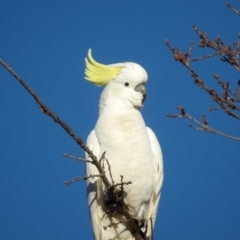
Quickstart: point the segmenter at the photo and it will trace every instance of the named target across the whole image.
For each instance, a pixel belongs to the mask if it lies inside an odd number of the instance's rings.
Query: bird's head
[[[95,61],[92,57],[91,53],[91,49],[89,49],[88,54],[88,58],[85,58],[86,65],[85,74],[85,79],[98,86],[105,86],[104,90],[101,97],[101,101],[103,101],[105,105],[112,105],[114,101],[114,103],[122,103],[125,107],[132,108],[132,107],[140,109],[143,105],[144,101],[146,97],[146,89],[145,85],[147,81],[147,74],[145,70],[138,64],[130,62],[120,63],[107,65],[101,64]]]

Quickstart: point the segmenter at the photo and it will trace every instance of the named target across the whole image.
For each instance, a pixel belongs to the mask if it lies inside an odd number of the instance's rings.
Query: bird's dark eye
[[[128,84],[130,83],[126,82],[124,84],[126,87],[130,85]]]

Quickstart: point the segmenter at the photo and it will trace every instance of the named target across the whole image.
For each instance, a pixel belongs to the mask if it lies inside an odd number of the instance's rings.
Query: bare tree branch
[[[198,61],[213,57],[217,56],[218,54],[219,53],[215,52],[214,53],[206,55],[204,55],[201,57],[196,58],[192,58],[191,61]]]
[[[223,42],[219,36],[214,40],[210,40],[207,36],[206,32],[201,32],[196,26],[192,26],[200,39],[198,46],[205,48],[205,47],[215,50],[212,54],[205,55],[201,57],[193,58],[191,57],[193,45],[192,41],[190,45],[189,50],[185,53],[178,48],[172,47],[167,39],[164,40],[169,49],[173,54],[174,59],[179,62],[187,68],[196,85],[207,92],[211,97],[214,102],[219,106],[215,107],[210,107],[208,111],[218,110],[222,109],[226,114],[233,117],[238,120],[240,120],[240,116],[238,113],[240,110],[240,80],[238,80],[238,85],[236,90],[231,90],[229,82],[224,81],[216,74],[213,75],[217,82],[221,88],[221,93],[217,93],[216,89],[209,88],[199,76],[195,72],[189,63],[198,61],[217,56],[220,56],[220,60],[224,62],[228,63],[232,66],[237,70],[240,71],[240,33],[237,39],[232,45],[227,45]],[[232,136],[218,131],[208,126],[208,121],[203,113],[202,123],[186,113],[184,107],[176,107],[180,110],[180,114],[167,114],[168,117],[177,118],[188,118],[196,124],[195,126],[188,124],[188,126],[196,130],[198,130],[217,134],[235,140],[240,141],[239,137]],[[228,3],[225,5],[240,16],[240,10],[233,7]]]
[[[119,184],[112,185],[106,176],[104,168],[101,166],[101,162],[105,156],[105,153],[103,153],[101,158],[98,160],[96,156],[93,153],[87,146],[80,137],[78,137],[68,125],[64,122],[54,113],[49,109],[32,89],[17,75],[12,68],[1,59],[0,60],[0,64],[20,83],[35,100],[42,112],[48,115],[66,131],[75,141],[89,156],[91,160],[90,163],[96,166],[98,170],[99,174],[95,175],[92,175],[84,177],[77,177],[73,180],[69,181],[65,181],[65,184],[68,185],[77,181],[84,180],[89,178],[100,177],[106,187],[106,192],[113,197],[117,197],[113,200],[117,203],[115,207],[111,207],[113,212],[117,212],[123,214],[130,223],[133,229],[141,236],[142,240],[149,240],[145,233],[140,229],[138,227],[136,220],[132,218],[128,211],[124,202],[124,196],[118,196],[124,191],[120,190],[117,193],[116,186],[121,186],[122,188],[124,184],[131,184],[129,183],[122,182]],[[77,160],[81,160],[71,156],[67,156]],[[110,166],[109,169],[110,171]]]
[[[225,82],[222,80],[220,78],[217,74],[214,74],[213,77],[215,78],[222,88],[223,89],[225,90],[232,95],[233,98],[231,100],[234,102],[240,102],[240,95],[238,91],[238,89],[235,91],[237,92],[235,92],[229,88],[229,84],[230,86],[229,82]],[[236,108],[239,110],[239,107]]]
[[[101,177],[107,188],[111,187],[110,183],[106,177],[102,168],[98,162],[97,158],[92,152],[86,145],[81,138],[77,136],[69,126],[64,122],[54,113],[49,109],[37,95],[20,77],[16,74],[12,68],[1,59],[0,58],[0,63],[10,74],[14,76],[17,81],[25,88],[30,95],[34,98],[42,112],[48,115],[65,130],[75,141],[84,151],[88,153],[89,156],[92,160],[92,164],[94,164],[97,168],[102,177]]]
[[[115,184],[112,176],[111,167],[108,160],[109,159],[103,158],[103,169],[104,167],[104,160],[105,160],[108,166],[108,169],[111,181],[112,181],[112,185],[114,185]]]
[[[222,136],[225,137],[235,140],[240,141],[240,138],[238,137],[233,136],[223,133],[212,128],[208,126],[208,122],[204,114],[203,113],[202,123],[194,118],[186,112],[185,108],[181,106],[178,106],[177,109],[180,110],[180,114],[167,114],[168,117],[175,118],[187,118],[189,119],[196,124],[197,124],[198,127],[188,124],[188,126],[196,130],[205,131],[205,132],[214,133]]]
[[[91,160],[87,160],[87,159],[74,156],[64,153],[63,152],[63,156],[68,157],[68,158],[76,160],[77,162],[84,161],[82,162],[87,162],[91,163],[92,161]]]
[[[74,183],[78,181],[84,180],[84,181],[90,178],[94,178],[97,177],[98,178],[104,176],[100,174],[92,175],[91,173],[91,175],[83,177],[78,176],[74,179],[70,181],[65,181],[64,184],[67,185]]]
[[[203,80],[201,80],[191,67],[190,64],[191,61],[192,43],[187,53],[184,54],[182,51],[177,48],[172,47],[167,39],[165,42],[169,49],[172,51],[174,59],[180,62],[181,63],[189,70],[190,74],[194,79],[197,86],[203,89],[211,96],[213,101],[217,103],[221,109],[229,115],[239,120],[240,120],[240,116],[235,113],[234,110],[240,110],[240,108],[236,103],[235,105],[235,101],[233,98],[229,98],[227,92],[234,93],[228,87],[228,85],[223,83],[215,73],[214,77],[221,83],[222,90],[223,88],[222,96],[219,96],[215,90],[210,88],[206,86]],[[236,95],[234,96],[238,98],[238,94],[234,94]]]
[[[240,15],[240,10],[238,10],[233,7],[228,3],[226,3],[227,8],[228,7],[233,11],[239,15]]]
[[[207,47],[211,48],[215,50],[217,54],[215,55],[220,55],[222,56],[221,60],[228,63],[233,66],[233,67],[239,71],[240,71],[240,68],[239,59],[237,58],[239,53],[239,50],[230,46],[225,45],[220,38],[221,37],[217,37],[214,41],[209,40],[206,33],[202,32],[195,26],[193,26],[194,29],[199,36],[200,38],[200,42],[198,45],[198,46],[203,47]]]

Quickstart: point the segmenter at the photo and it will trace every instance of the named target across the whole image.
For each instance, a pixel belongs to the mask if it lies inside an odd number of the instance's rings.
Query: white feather
[[[88,137],[87,144],[97,158],[100,159],[104,151],[111,166],[111,173],[115,183],[120,182],[120,175],[124,176],[124,181],[131,181],[132,184],[123,186],[128,195],[124,200],[129,208],[129,212],[133,218],[143,218],[148,220],[148,236],[151,236],[151,229],[150,218],[153,218],[153,226],[155,223],[163,178],[163,172],[162,153],[157,138],[150,128],[147,128],[139,110],[142,105],[143,95],[134,89],[140,84],[144,84],[147,80],[147,75],[144,69],[140,66],[134,63],[124,63],[122,69],[117,77],[107,84],[101,96],[100,105],[100,115],[95,127]],[[110,227],[105,230],[103,228],[111,223],[109,217],[105,214],[104,195],[104,188],[100,178],[88,178],[87,185],[88,201],[95,240],[111,240],[115,239],[128,240],[139,240],[141,239],[137,233],[133,233],[124,216],[118,214],[112,217],[111,221],[116,223],[123,222],[115,227]],[[94,174],[98,174],[96,167],[90,163],[86,163],[86,175]],[[106,169],[106,176],[111,179],[109,172]],[[127,87],[125,82],[129,82]]]

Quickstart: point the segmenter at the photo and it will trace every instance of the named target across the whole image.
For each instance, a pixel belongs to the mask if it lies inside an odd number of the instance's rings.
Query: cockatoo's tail
[[[88,58],[85,58],[86,65],[85,74],[85,79],[98,86],[102,86],[106,85],[106,84],[117,76],[122,67],[114,67],[102,64],[99,63],[94,60],[91,53],[91,49],[89,49],[88,54]]]

